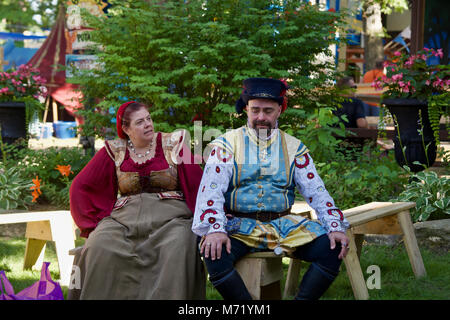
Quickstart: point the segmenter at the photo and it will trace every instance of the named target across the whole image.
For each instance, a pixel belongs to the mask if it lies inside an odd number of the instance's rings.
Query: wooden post
[[[415,54],[422,49],[424,40],[424,26],[425,4],[425,0],[412,0],[411,17],[411,39],[410,48],[411,54]]]
[[[290,261],[287,275],[284,289],[283,298],[285,299],[289,297],[289,296],[293,296],[297,293],[299,282],[299,278],[301,267],[301,260],[291,258]]]
[[[424,266],[422,257],[418,246],[413,227],[409,210],[398,213],[397,215],[399,223],[403,231],[403,235],[405,247],[408,254],[411,265],[416,278],[418,278],[426,275],[426,271]]]
[[[3,67],[4,65],[8,65],[9,63],[9,61],[5,61],[4,58],[4,47],[0,47],[0,71],[3,71]]]
[[[24,270],[31,269],[36,265],[36,269],[41,267],[44,257],[46,245],[47,240],[42,240],[30,238],[27,238],[26,244],[24,264],[23,267]]]
[[[42,121],[45,125],[46,122],[49,108],[50,103],[50,99],[49,96],[47,96],[44,105],[45,103],[45,109]]]
[[[262,259],[258,258],[243,258],[237,262],[235,266],[237,273],[238,271],[247,289],[254,300],[259,300],[261,296],[260,288],[261,284],[260,285],[262,264]]]
[[[280,282],[282,275],[282,258],[280,257],[274,256],[273,252],[260,252],[256,253],[252,253],[244,257],[237,262],[235,266],[236,271],[239,273],[250,294],[254,300],[267,299],[281,299],[281,289]]]
[[[355,296],[355,299],[360,300],[365,300],[369,299],[368,291],[362,271],[357,253],[357,248],[353,232],[350,229],[346,232],[349,239],[349,251],[347,255],[344,259],[345,264],[347,273]]]
[[[52,240],[50,226],[50,221],[34,221],[30,222],[27,222],[25,237],[27,238],[25,254],[23,270],[32,269],[34,265],[37,268],[41,268],[44,257],[46,245],[46,242]]]
[[[53,241],[55,242],[56,253],[57,255],[60,272],[61,284],[67,286],[69,285],[70,281],[70,277],[72,272],[72,268],[74,257],[69,254],[69,251],[75,247],[75,233],[73,229],[73,221],[70,215],[62,215],[54,216],[50,221],[51,229]]]
[[[52,104],[53,118],[53,122],[57,122],[58,120],[58,107],[56,102],[52,99]]]

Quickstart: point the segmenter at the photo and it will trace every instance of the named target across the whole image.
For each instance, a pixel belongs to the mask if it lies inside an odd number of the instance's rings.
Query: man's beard
[[[252,126],[259,138],[264,139],[266,139],[271,135],[272,131],[274,128],[270,122],[264,121],[259,121],[255,120],[252,122]],[[265,128],[257,128],[257,125],[263,125],[267,127]]]

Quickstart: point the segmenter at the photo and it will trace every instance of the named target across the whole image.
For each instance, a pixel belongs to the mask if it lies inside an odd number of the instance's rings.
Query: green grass
[[[447,253],[443,255],[435,253],[427,249],[422,248],[421,252],[427,274],[426,276],[419,279],[416,279],[412,270],[407,253],[403,245],[395,246],[368,245],[363,247],[360,264],[365,279],[367,280],[371,273],[367,273],[367,268],[371,265],[376,265],[380,268],[381,282],[380,289],[375,289],[369,290],[370,299],[375,300],[432,300],[449,299],[450,295],[450,273],[449,269],[450,255]],[[324,295],[323,299],[354,299],[349,281],[343,264],[339,276],[330,288]]]
[[[361,267],[366,280],[371,274],[366,272],[368,266],[376,265],[380,268],[381,282],[381,288],[369,290],[370,300],[448,300],[450,296],[450,254],[436,253],[425,248],[420,249],[427,273],[425,277],[416,279],[412,271],[406,251],[403,245],[392,246],[374,245],[364,245],[361,257]],[[16,293],[36,282],[40,276],[40,271],[22,270],[26,242],[24,238],[0,238],[0,269],[5,271],[14,288]],[[354,300],[353,293],[345,269],[346,265],[342,264],[341,271],[336,280],[322,298],[334,300]],[[53,279],[59,279],[59,273],[54,244],[48,241],[44,261],[50,261],[50,272]],[[217,291],[207,282],[207,299],[215,300],[221,298]],[[302,261],[301,277],[306,271],[309,264]],[[284,271],[286,276],[289,260],[284,257],[283,262]],[[62,286],[63,292],[67,296],[67,287]],[[82,245],[83,241],[78,239],[77,246]]]

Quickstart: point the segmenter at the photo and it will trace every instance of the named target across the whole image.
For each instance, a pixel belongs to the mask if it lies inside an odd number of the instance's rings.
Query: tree
[[[283,2],[285,6],[279,6],[279,1],[257,0],[211,0],[169,1],[150,0],[146,1],[122,1],[110,9],[108,18],[86,17],[94,30],[91,39],[100,45],[101,49],[97,54],[102,67],[79,78],[85,99],[97,99],[96,113],[85,110],[79,112],[86,118],[84,131],[103,135],[101,128],[113,127],[111,120],[116,112],[108,112],[112,106],[115,111],[124,100],[136,99],[153,105],[151,111],[157,130],[170,131],[181,127],[192,130],[194,120],[203,120],[203,130],[213,127],[222,131],[242,125],[246,118],[237,116],[234,105],[240,93],[244,78],[261,76],[287,79],[292,89],[288,105],[302,108],[289,108],[283,115],[286,129],[304,134],[317,144],[317,132],[307,132],[306,122],[319,118],[327,121],[332,117],[329,108],[319,112],[318,107],[331,106],[332,92],[329,85],[335,76],[333,59],[318,59],[319,56],[332,57],[329,46],[336,41],[335,31],[343,25],[344,17],[338,13],[320,11],[318,7],[308,4],[299,5],[298,1],[288,0]],[[326,143],[327,134],[321,130],[320,141]]]
[[[65,2],[62,0],[0,0],[0,17],[5,20],[6,24],[5,29],[12,32],[22,32],[29,29],[31,27],[38,27],[42,29],[47,29],[51,28],[55,20],[57,12],[58,4]],[[35,15],[40,15],[40,22],[34,19]]]
[[[389,14],[393,11],[402,12],[408,8],[407,0],[364,0],[362,4],[363,6],[363,17],[364,49],[364,57],[366,70],[374,69],[376,60],[383,60],[384,56],[384,52],[382,40],[384,33],[381,16],[382,13]]]

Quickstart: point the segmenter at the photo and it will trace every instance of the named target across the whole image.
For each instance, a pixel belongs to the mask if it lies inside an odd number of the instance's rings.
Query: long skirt
[[[184,201],[173,199],[159,199],[157,194],[145,193],[128,197],[122,207],[114,209],[110,215],[101,221],[85,242],[81,255],[75,258],[72,277],[78,273],[80,278],[71,282],[68,294],[69,299],[171,299],[182,300],[205,299],[205,274],[198,250],[196,235],[191,231],[192,214]]]

